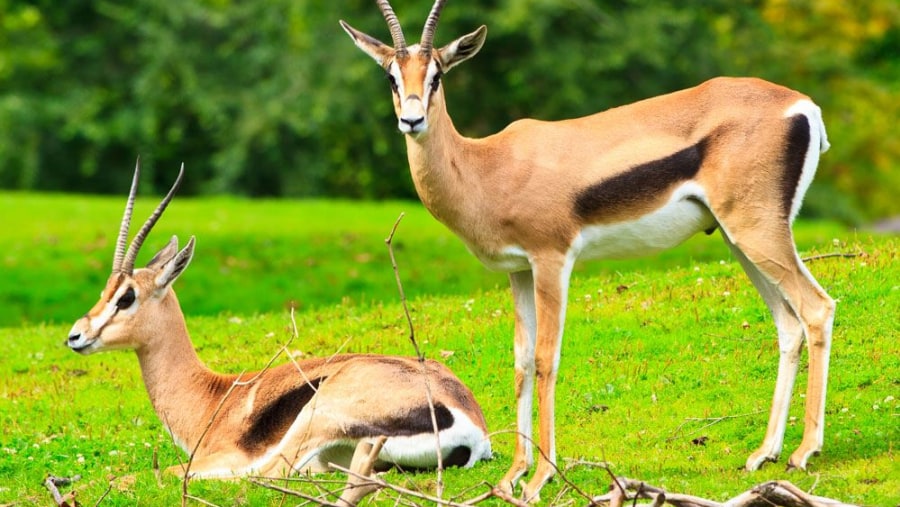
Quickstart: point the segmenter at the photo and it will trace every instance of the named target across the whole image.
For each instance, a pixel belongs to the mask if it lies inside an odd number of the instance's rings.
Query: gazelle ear
[[[178,249],[178,243],[177,236],[173,235],[167,245],[156,254],[149,262],[146,267],[152,269],[169,261],[174,257]]]
[[[443,70],[446,71],[458,64],[474,56],[481,48],[486,38],[487,30],[486,26],[482,25],[475,31],[459,38],[438,50]]]
[[[164,289],[170,286],[187,267],[193,255],[195,243],[195,237],[192,236],[185,247],[162,265],[155,279],[155,284],[158,290]],[[176,241],[175,239],[177,249],[177,238]]]
[[[387,58],[394,54],[394,49],[375,38],[355,29],[341,19],[339,22],[341,26],[351,38],[357,47],[374,59],[379,65],[383,67]]]

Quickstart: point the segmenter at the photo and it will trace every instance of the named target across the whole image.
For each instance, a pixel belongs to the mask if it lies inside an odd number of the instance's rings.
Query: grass
[[[900,484],[895,448],[900,438],[900,318],[900,240],[896,237],[873,236],[822,223],[799,223],[796,232],[803,255],[836,251],[865,253],[855,258],[824,258],[808,266],[839,304],[835,325],[823,455],[812,460],[809,472],[786,473],[781,462],[751,474],[739,468],[762,439],[777,368],[777,341],[765,306],[717,236],[699,236],[662,257],[626,262],[594,262],[581,267],[573,280],[558,388],[557,434],[560,457],[610,462],[614,471],[676,491],[722,500],[772,478],[787,479],[813,493],[865,505],[897,505]],[[447,492],[458,494],[470,486],[497,482],[511,462],[515,416],[512,393],[512,306],[502,275],[486,272],[448,232],[414,203],[287,202],[222,199],[177,199],[150,238],[139,261],[148,259],[173,234],[199,236],[196,258],[176,286],[199,354],[214,370],[233,372],[261,367],[290,335],[286,305],[297,302],[300,337],[291,347],[307,355],[328,355],[337,350],[411,355],[412,351],[383,240],[400,211],[407,212],[395,239],[396,253],[424,354],[444,360],[473,390],[481,403],[494,436],[495,459],[469,470],[446,471]],[[121,505],[178,505],[182,486],[176,478],[157,478],[152,469],[154,454],[163,468],[184,458],[169,440],[149,404],[134,357],[123,351],[84,358],[61,345],[72,322],[94,303],[108,273],[122,199],[52,195],[0,194],[3,217],[11,213],[21,226],[0,231],[0,302],[4,308],[0,345],[0,505],[48,505],[51,499],[41,483],[47,474],[83,477],[74,487],[82,504]],[[218,505],[293,505],[300,502],[246,482],[191,482],[189,493]],[[610,481],[602,470],[580,465],[565,475],[582,489],[599,495]],[[800,374],[786,437],[785,455],[800,443],[805,376]],[[586,504],[556,480],[544,489],[545,502]],[[429,491],[435,475],[390,473],[388,481]],[[136,216],[145,217],[155,202],[141,199]]]

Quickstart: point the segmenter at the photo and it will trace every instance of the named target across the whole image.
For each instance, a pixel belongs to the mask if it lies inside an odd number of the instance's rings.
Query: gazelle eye
[[[129,287],[126,292],[120,297],[116,303],[116,307],[120,310],[126,309],[132,305],[136,299],[134,289]]]
[[[439,71],[439,73],[435,74],[431,84],[432,91],[436,91],[440,84],[440,80],[441,80],[442,75]]]
[[[391,89],[395,92],[397,92],[398,88],[397,83],[395,78],[392,74],[388,73],[387,77],[389,81]]]

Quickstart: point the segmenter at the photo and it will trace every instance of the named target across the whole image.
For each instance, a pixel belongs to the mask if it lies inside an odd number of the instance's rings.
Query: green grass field
[[[836,252],[861,254],[852,258],[830,257],[807,264],[838,304],[829,382],[824,450],[806,472],[786,472],[782,462],[749,474],[739,468],[763,437],[777,366],[775,329],[763,303],[718,236],[699,236],[663,256],[635,261],[595,262],[579,267],[572,283],[557,398],[557,435],[560,458],[610,462],[614,472],[677,491],[721,501],[769,479],[786,479],[813,493],[865,505],[897,505],[900,500],[900,469],[896,456],[900,433],[900,238],[845,230],[833,224],[799,223],[795,232],[802,255]],[[228,373],[260,368],[290,337],[289,306],[296,306],[299,335],[290,349],[313,357],[338,351],[413,355],[384,240],[401,210],[406,213],[395,238],[395,251],[423,353],[446,363],[474,390],[494,435],[495,459],[469,470],[446,470],[447,496],[471,497],[499,479],[511,462],[515,416],[512,383],[512,305],[503,275],[485,271],[455,238],[414,202],[261,201],[177,198],[146,243],[139,266],[175,233],[185,242],[193,233],[199,241],[193,263],[175,285],[201,358],[213,369]],[[153,473],[154,456],[162,469],[185,458],[171,443],[148,402],[133,353],[119,351],[81,358],[63,346],[70,325],[94,304],[108,276],[123,198],[0,193],[0,214],[7,225],[0,234],[0,505],[52,505],[50,495],[41,485],[47,474],[83,477],[73,486],[82,505],[164,505],[181,504],[181,481]],[[215,505],[298,505],[301,501],[246,482],[193,481],[189,493]],[[605,471],[582,465],[567,470],[566,477],[585,492],[603,494],[610,480]],[[800,442],[805,375],[800,373],[785,441],[785,456]],[[557,479],[543,490],[544,503],[582,505],[588,503]],[[389,474],[388,481],[428,491],[434,487],[434,474]],[[135,220],[143,220],[157,201],[139,199]],[[289,487],[312,492],[311,487],[290,483]],[[383,493],[377,504],[395,504]]]

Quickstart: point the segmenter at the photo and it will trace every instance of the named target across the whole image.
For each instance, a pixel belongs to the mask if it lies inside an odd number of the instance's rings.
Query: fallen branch
[[[50,492],[57,507],[77,507],[80,505],[75,498],[75,492],[73,491],[65,494],[61,494],[58,488],[68,486],[74,482],[79,480],[81,476],[77,475],[70,478],[66,477],[60,477],[48,475],[43,484]]]
[[[816,496],[806,493],[788,481],[771,481],[758,485],[746,492],[742,493],[723,503],[690,495],[672,493],[638,480],[617,476],[609,494],[592,498],[591,505],[607,504],[611,507],[621,507],[625,501],[650,500],[655,507],[667,504],[677,507],[857,507],[834,499]]]
[[[822,254],[811,256],[805,257],[801,259],[804,262],[809,262],[832,257],[852,258],[864,255],[865,254],[861,252],[853,253],[842,253],[837,252],[833,253]]]

